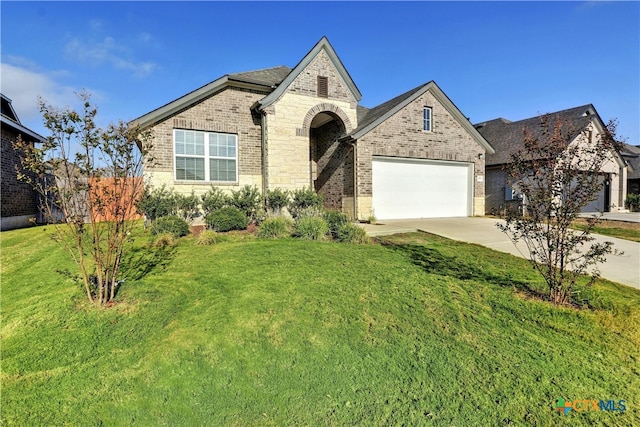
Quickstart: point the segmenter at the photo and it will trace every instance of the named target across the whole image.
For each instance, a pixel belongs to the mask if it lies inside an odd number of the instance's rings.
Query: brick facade
[[[482,215],[484,211],[484,150],[433,95],[427,91],[360,139],[357,143],[358,214],[360,218],[365,218],[372,213],[371,199],[372,195],[372,168],[371,164],[373,156],[381,156],[462,162],[473,164],[474,175],[473,180],[473,215]],[[423,109],[426,105],[432,108],[433,123],[431,132],[422,131]]]
[[[18,180],[16,168],[20,168],[20,159],[19,152],[13,148],[13,143],[18,139],[18,133],[13,130],[3,126],[1,132],[1,194],[2,198],[1,209],[1,217],[4,219],[12,217],[22,217],[26,216],[35,217],[38,211],[36,194],[31,185]]]
[[[341,210],[362,220],[372,213],[372,156],[386,156],[463,162],[473,166],[473,214],[484,213],[484,148],[460,122],[459,112],[452,114],[428,90],[357,140],[338,141],[343,137],[355,131],[359,126],[357,109],[361,95],[324,38],[282,81],[263,92],[239,87],[252,87],[251,83],[233,81],[220,86],[212,86],[211,93],[181,104],[176,99],[174,112],[153,124],[156,166],[146,168],[145,173],[155,187],[165,184],[181,192],[201,194],[208,190],[212,182],[184,182],[174,180],[173,129],[230,132],[238,135],[239,178],[235,183],[212,183],[226,189],[234,189],[247,185],[257,185],[263,192],[272,189],[297,190],[304,187],[313,188],[324,196],[326,207]],[[424,106],[433,107],[433,132],[422,132],[422,111]],[[318,96],[318,76],[327,79],[327,96]],[[259,70],[252,75],[266,75]]]
[[[152,153],[155,163],[152,167],[145,166],[145,174],[152,179],[152,184],[157,187],[165,184],[179,192],[189,194],[193,190],[197,194],[202,194],[210,188],[212,182],[176,181],[174,177],[174,161],[173,130],[178,129],[218,132],[236,134],[238,145],[238,181],[231,183],[213,183],[226,189],[237,189],[245,185],[255,185],[262,188],[262,129],[259,115],[252,113],[251,106],[258,100],[264,97],[267,93],[248,89],[228,87],[153,126],[154,146]]]

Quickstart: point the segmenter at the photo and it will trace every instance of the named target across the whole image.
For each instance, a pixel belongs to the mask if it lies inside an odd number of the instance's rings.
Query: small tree
[[[612,253],[612,242],[594,243],[595,238],[591,234],[593,227],[602,219],[600,214],[587,219],[587,226],[581,231],[571,230],[571,225],[586,204],[595,199],[603,187],[601,169],[606,162],[611,161],[617,145],[615,138],[615,121],[611,121],[602,135],[590,139],[589,129],[582,134],[560,119],[547,115],[541,117],[539,129],[524,129],[524,148],[514,154],[506,170],[510,185],[523,193],[526,201],[524,215],[512,212],[507,215],[506,222],[497,226],[515,243],[524,242],[529,252],[529,258],[533,266],[544,278],[549,289],[549,297],[556,304],[562,304],[567,302],[579,276],[590,272],[590,285],[599,275],[597,264],[605,261],[606,255]]]
[[[19,140],[15,146],[23,153],[22,165],[25,172],[20,177],[31,184],[41,197],[41,210],[53,225],[54,230],[53,237],[70,255],[76,264],[89,301],[103,306],[113,300],[121,280],[120,267],[126,242],[136,222],[130,220],[137,201],[143,194],[142,166],[144,155],[149,163],[153,160],[147,156],[151,147],[149,133],[136,128],[131,128],[122,122],[100,130],[95,123],[97,109],[91,105],[89,95],[85,92],[78,94],[83,106],[79,113],[69,108],[59,109],[40,101],[40,110],[43,116],[45,127],[52,133],[39,148]]]

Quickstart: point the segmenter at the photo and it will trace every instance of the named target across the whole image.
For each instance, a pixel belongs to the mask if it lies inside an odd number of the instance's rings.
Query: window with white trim
[[[427,132],[431,132],[432,130],[432,108],[430,107],[424,107],[423,110],[423,130]]]
[[[220,133],[174,129],[175,180],[226,182],[237,182],[237,135]]]

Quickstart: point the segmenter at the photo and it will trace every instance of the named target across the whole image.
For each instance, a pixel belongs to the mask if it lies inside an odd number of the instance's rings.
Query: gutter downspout
[[[263,110],[258,110],[261,115],[261,138],[262,170],[262,191],[263,201],[266,207],[266,202],[268,187],[268,161],[267,126],[267,113]]]

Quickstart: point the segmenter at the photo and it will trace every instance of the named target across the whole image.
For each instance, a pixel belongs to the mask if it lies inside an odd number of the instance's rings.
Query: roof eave
[[[418,90],[374,121],[368,125],[348,136],[353,139],[358,139],[362,137],[412,102],[427,91],[431,91],[433,95],[458,122],[462,125],[478,144],[484,148],[487,154],[494,154],[495,150],[488,142],[475,128],[446,95],[437,85],[433,80],[424,85]]]
[[[249,82],[238,79],[231,79],[228,74],[224,76],[161,107],[129,122],[130,125],[139,127],[145,129],[187,108],[192,105],[225,88],[230,87],[267,91],[272,89],[270,85]]]
[[[4,116],[0,116],[0,120],[3,125],[8,126],[18,132],[27,136],[34,142],[40,143],[44,142],[46,138],[18,123]]]

